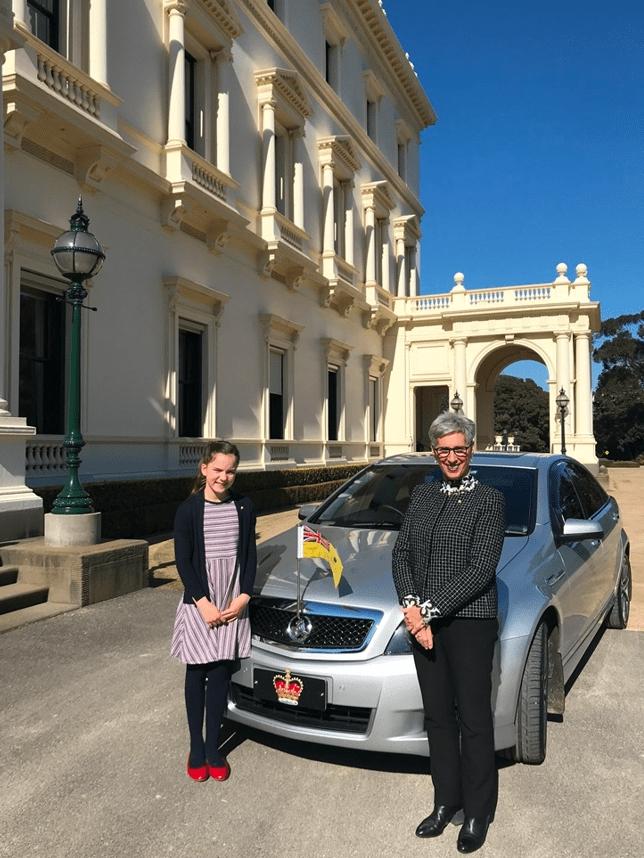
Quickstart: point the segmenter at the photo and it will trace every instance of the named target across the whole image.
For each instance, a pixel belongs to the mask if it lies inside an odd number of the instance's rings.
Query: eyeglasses
[[[447,459],[452,451],[457,458],[465,458],[470,450],[471,445],[467,446],[443,447],[432,448],[436,457],[440,459]]]

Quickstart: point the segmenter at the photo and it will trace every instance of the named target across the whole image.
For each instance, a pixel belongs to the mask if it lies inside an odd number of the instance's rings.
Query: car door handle
[[[558,581],[565,574],[565,570],[561,569],[556,573],[550,576],[546,580],[546,584],[552,585]]]

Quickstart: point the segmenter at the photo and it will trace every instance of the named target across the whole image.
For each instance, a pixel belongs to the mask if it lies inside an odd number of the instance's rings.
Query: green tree
[[[615,459],[635,459],[644,456],[644,311],[635,314],[623,315],[605,320],[595,338],[594,360],[602,364],[594,399],[594,429],[599,456]]]
[[[506,432],[510,435],[514,435],[515,441],[524,451],[539,452],[547,452],[549,448],[549,415],[548,394],[531,379],[523,379],[508,375],[500,375],[495,385],[494,414],[494,426],[496,435]]]

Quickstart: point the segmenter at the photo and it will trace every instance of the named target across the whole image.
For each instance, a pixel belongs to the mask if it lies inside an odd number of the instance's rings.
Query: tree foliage
[[[644,311],[635,314],[623,315],[605,320],[595,338],[594,360],[602,364],[594,399],[594,429],[599,456],[615,459],[634,459],[644,456]]]
[[[515,441],[524,451],[545,452],[549,451],[549,413],[548,394],[531,379],[523,379],[508,375],[500,375],[496,383],[494,405],[494,426],[496,435],[506,432],[510,435],[514,435]]]

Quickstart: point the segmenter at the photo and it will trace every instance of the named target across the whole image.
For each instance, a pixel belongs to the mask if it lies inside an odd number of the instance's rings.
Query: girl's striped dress
[[[170,653],[185,664],[201,664],[222,660],[232,660],[250,656],[250,624],[247,608],[235,621],[211,629],[203,620],[196,605],[181,601],[177,608]],[[215,502],[205,501],[204,518],[204,535],[206,566],[211,601],[222,611],[240,593],[239,576],[236,563],[239,531],[238,513],[233,501]]]

